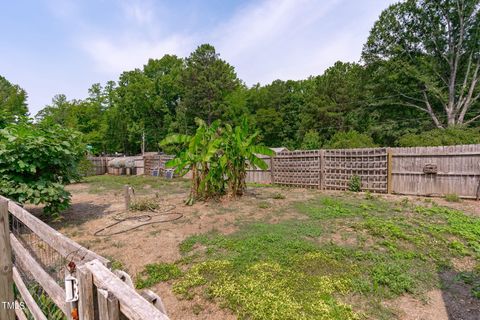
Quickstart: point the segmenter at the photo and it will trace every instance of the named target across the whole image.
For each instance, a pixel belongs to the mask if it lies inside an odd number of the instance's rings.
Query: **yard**
[[[125,270],[132,275],[138,288],[149,287],[161,296],[171,319],[449,319],[478,319],[480,315],[480,206],[475,201],[448,202],[443,199],[405,197],[364,193],[332,192],[264,186],[250,186],[246,195],[238,200],[225,199],[187,206],[182,203],[188,193],[188,180],[167,180],[151,177],[95,176],[67,188],[73,193],[72,206],[55,227],[76,241],[113,261],[113,267]],[[158,207],[161,216],[146,211],[126,213],[124,209],[123,187],[127,183],[135,188],[134,203]],[[110,229],[100,230],[116,222],[115,217],[124,218],[151,213],[153,223],[129,230],[148,220],[127,220]],[[168,222],[170,215],[179,219]]]

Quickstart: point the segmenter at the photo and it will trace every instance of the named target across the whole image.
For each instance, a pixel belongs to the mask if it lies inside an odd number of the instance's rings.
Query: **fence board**
[[[349,182],[354,175],[360,176],[362,190],[385,193],[388,188],[388,183],[387,179],[388,173],[388,165],[387,152],[386,148],[363,148],[359,149],[331,149],[325,150],[324,161],[324,179],[323,183],[326,190],[347,190]]]
[[[296,151],[283,151],[277,154],[273,159],[273,167],[272,174],[274,183],[282,185],[312,188],[319,188],[320,186],[321,167],[320,160],[321,156],[319,150],[298,150]]]
[[[446,194],[455,194],[461,197],[468,198],[475,198],[476,191],[480,180],[480,145],[460,145],[458,146],[424,147],[400,148],[392,148],[393,165],[392,172],[392,182],[393,192],[400,194],[432,196],[442,196]],[[437,169],[437,174],[427,174],[423,171],[426,165],[436,165]]]

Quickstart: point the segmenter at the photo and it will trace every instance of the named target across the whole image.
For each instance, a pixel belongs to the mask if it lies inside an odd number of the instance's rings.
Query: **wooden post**
[[[120,320],[120,310],[119,303],[118,299],[111,294],[108,290],[100,289],[100,287],[97,291],[98,302],[99,316],[99,320]]]
[[[83,320],[94,320],[94,292],[93,277],[91,272],[87,268],[83,266],[79,266],[77,269],[77,273],[79,285],[79,299],[78,304],[79,318]]]
[[[10,240],[8,209],[8,201],[0,198],[0,319],[5,320],[15,320],[15,304],[13,286],[13,273],[12,250]]]
[[[390,194],[392,193],[393,186],[392,182],[392,163],[393,157],[392,152],[390,148],[388,148],[387,151],[387,193]]]
[[[271,156],[270,159],[270,166],[271,180],[271,184],[273,185],[275,184],[274,173],[274,156]]]
[[[129,211],[130,205],[130,189],[129,185],[125,185],[124,188],[125,207],[125,210],[128,211]]]
[[[324,170],[325,166],[324,159],[325,150],[321,149],[323,150],[319,150],[320,156],[320,161],[319,159],[320,165],[320,172],[319,176],[320,182],[320,190],[324,190],[324,177],[325,179]]]

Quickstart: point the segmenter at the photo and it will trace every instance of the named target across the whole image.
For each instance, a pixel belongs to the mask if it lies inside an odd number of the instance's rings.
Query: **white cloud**
[[[175,54],[186,57],[199,44],[208,42],[214,44],[224,59],[235,67],[239,76],[249,84],[259,82],[264,84],[277,79],[300,79],[311,75],[320,74],[337,60],[350,61],[358,61],[363,44],[366,40],[369,28],[382,9],[395,0],[368,0],[361,3],[366,8],[360,12],[354,12],[354,19],[344,11],[354,4],[363,9],[355,0],[272,0],[254,1],[240,9],[228,20],[207,31],[192,30],[188,33],[175,28],[173,32],[165,32],[173,26],[162,25],[163,20],[159,15],[161,7],[150,0],[122,1],[121,7],[125,20],[131,22],[118,28],[114,33],[106,34],[90,30],[80,37],[80,46],[94,62],[96,70],[115,76],[123,71],[142,66],[150,58],[159,58],[165,54]]]
[[[150,1],[132,0],[124,0],[121,4],[122,10],[124,15],[128,20],[133,22],[139,25],[148,25],[153,23],[155,10],[154,4]]]
[[[159,58],[166,54],[186,55],[190,50],[190,40],[186,37],[173,35],[163,39],[154,41],[130,36],[113,40],[107,37],[97,37],[84,39],[80,45],[83,49],[93,60],[98,71],[108,73],[116,76],[125,70],[129,70],[140,67],[147,62],[149,58]]]

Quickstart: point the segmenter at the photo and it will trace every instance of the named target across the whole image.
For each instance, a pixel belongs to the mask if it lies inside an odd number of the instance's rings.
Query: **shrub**
[[[374,142],[372,138],[368,135],[360,133],[354,130],[346,132],[337,132],[331,139],[331,140],[326,143],[324,147],[332,149],[353,148],[363,148],[374,147],[378,146]]]
[[[56,214],[68,207],[70,199],[70,193],[64,189],[64,185],[79,179],[78,164],[83,155],[84,149],[80,141],[80,134],[59,126],[41,127],[28,123],[11,125],[0,131],[0,194],[20,203],[45,204],[44,212],[48,214]]]
[[[310,150],[315,149],[319,149],[321,145],[321,140],[318,132],[314,130],[309,130],[305,135],[302,142],[301,147],[303,149]]]
[[[460,197],[456,194],[446,194],[445,196],[445,200],[449,202],[460,202]]]
[[[357,175],[353,175],[350,179],[348,185],[348,190],[354,192],[360,192],[361,190],[361,178]]]
[[[445,129],[436,129],[418,134],[408,134],[401,137],[398,141],[398,145],[402,147],[429,146],[444,146],[451,145],[472,144],[476,144],[480,143],[480,133],[478,128],[476,129],[460,127],[452,127]]]

